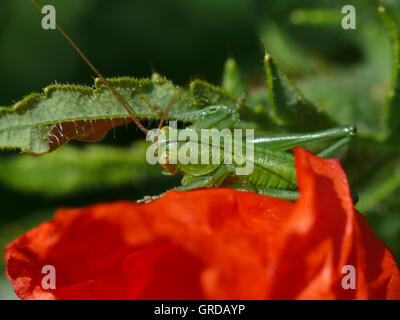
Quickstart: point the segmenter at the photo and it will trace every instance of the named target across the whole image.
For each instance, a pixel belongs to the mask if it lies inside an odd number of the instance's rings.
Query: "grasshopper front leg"
[[[220,165],[215,171],[208,175],[204,176],[196,177],[190,176],[189,178],[185,175],[187,182],[180,186],[173,189],[174,190],[183,191],[187,191],[199,188],[206,188],[219,187],[223,183],[225,179],[232,171],[228,167],[224,165]]]
[[[196,177],[192,176],[188,178],[186,175],[185,179],[190,180],[184,185],[173,188],[172,190],[183,191],[188,191],[196,189],[205,188],[219,187],[230,173],[231,171],[227,166],[221,165],[212,173],[208,175]],[[159,198],[169,191],[164,193],[156,196],[146,196],[142,199],[137,201],[139,203],[147,203]]]

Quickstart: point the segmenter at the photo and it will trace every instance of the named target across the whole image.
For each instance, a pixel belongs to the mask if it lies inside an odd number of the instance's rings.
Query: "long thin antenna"
[[[158,137],[161,129],[170,110],[173,105],[178,99],[180,95],[180,93],[173,98],[163,113],[162,117],[161,118],[160,122],[158,126],[156,135],[154,139],[154,142],[156,142],[158,141]]]
[[[179,94],[173,98],[165,110],[163,114],[159,124],[158,127],[159,131],[161,129],[170,110],[174,103],[178,100],[179,96]]]
[[[128,113],[129,115],[142,132],[146,133],[147,135],[148,131],[134,115],[122,98],[119,94],[111,85],[102,75],[89,60],[86,56],[78,47],[73,41],[60,26],[56,22],[56,28],[70,44],[75,50],[82,58],[93,71],[101,80],[105,84],[122,106]],[[32,2],[39,10],[42,14],[42,7],[34,0]]]

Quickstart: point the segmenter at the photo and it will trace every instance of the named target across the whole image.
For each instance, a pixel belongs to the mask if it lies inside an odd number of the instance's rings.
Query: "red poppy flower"
[[[126,202],[99,204],[81,209],[59,209],[53,220],[42,224],[9,244],[5,253],[8,275],[18,296],[24,299],[278,299],[400,299],[400,274],[392,255],[386,246],[375,236],[363,216],[354,210],[346,177],[338,161],[319,158],[302,149],[295,149],[297,176],[301,197],[296,203],[230,189],[206,189],[187,192],[172,192],[149,204]],[[54,266],[56,273],[56,289],[42,289],[42,267],[46,265]],[[345,276],[354,276],[352,287],[343,286]]]

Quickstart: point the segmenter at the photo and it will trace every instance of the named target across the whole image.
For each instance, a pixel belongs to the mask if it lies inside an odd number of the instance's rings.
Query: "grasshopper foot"
[[[144,196],[143,199],[138,200],[135,202],[139,203],[143,203],[146,204],[152,202],[152,201],[157,199],[158,198],[160,197],[158,196]]]

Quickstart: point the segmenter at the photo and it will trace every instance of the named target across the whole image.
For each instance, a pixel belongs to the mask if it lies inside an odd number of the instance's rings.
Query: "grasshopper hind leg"
[[[279,150],[283,151],[288,150],[294,147],[303,145],[308,143],[326,141],[336,139],[341,139],[326,150],[326,155],[335,151],[347,143],[355,136],[357,131],[354,126],[343,126],[322,131],[307,133],[297,133],[257,137],[253,139],[253,143],[273,150]]]
[[[333,153],[349,143],[351,140],[351,138],[350,137],[347,137],[343,138],[338,141],[330,146],[319,153],[317,155],[320,157],[326,158],[331,156]]]

